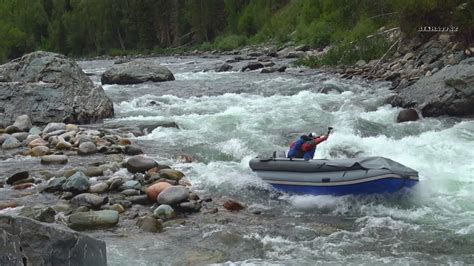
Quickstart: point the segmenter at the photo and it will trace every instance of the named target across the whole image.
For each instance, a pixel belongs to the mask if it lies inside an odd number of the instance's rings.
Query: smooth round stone
[[[56,177],[49,180],[45,189],[44,190],[51,193],[58,191],[61,191],[62,189],[63,184],[66,183],[66,178],[64,177]]]
[[[78,153],[80,155],[86,155],[93,154],[97,153],[97,149],[96,145],[92,142],[88,141],[90,142],[85,142],[80,144],[79,146]]]
[[[99,167],[89,167],[84,170],[84,174],[90,177],[101,176],[103,175],[103,170]]]
[[[159,194],[157,198],[157,202],[161,204],[173,205],[178,204],[189,199],[189,191],[185,187],[179,186],[172,186],[165,189]]]
[[[83,212],[75,213],[69,216],[68,222],[68,226],[73,229],[78,230],[98,229],[114,227],[118,223],[119,219],[119,213],[114,210],[102,210],[100,211],[95,211]]]
[[[95,184],[91,186],[90,185],[89,192],[92,193],[99,193],[97,194],[103,193],[107,191],[109,186],[107,183],[103,182]]]
[[[416,110],[412,109],[408,109],[400,111],[396,119],[398,123],[410,121],[417,121],[419,118],[419,116]]]
[[[44,164],[66,164],[68,161],[68,157],[65,155],[47,155],[41,157],[41,163]]]
[[[150,203],[147,196],[145,195],[136,195],[134,196],[129,196],[125,198],[133,204],[135,204],[146,205]]]
[[[29,134],[32,135],[38,135],[38,136],[43,132],[37,127],[33,127],[29,130]]]
[[[124,150],[124,154],[129,155],[136,155],[143,154],[143,151],[139,147],[132,145],[129,145],[125,146]]]
[[[127,196],[132,196],[139,195],[140,193],[140,191],[135,189],[126,189],[122,191],[121,192],[121,193]]]
[[[183,173],[177,170],[171,169],[163,169],[158,172],[160,178],[162,178],[179,181],[184,175]]]
[[[19,129],[24,132],[26,132],[32,127],[32,123],[30,117],[27,115],[21,115],[16,118],[14,124],[12,125],[16,127]]]
[[[68,124],[65,126],[65,130],[68,132],[73,131],[78,131],[79,129],[77,125],[73,124]]]
[[[165,219],[171,219],[175,217],[175,213],[173,208],[171,206],[164,204],[163,204],[159,206],[154,210],[153,215],[158,218]]]
[[[33,140],[28,144],[28,145],[29,148],[33,148],[37,146],[46,146],[50,143],[46,141],[41,138],[37,138]]]
[[[44,128],[42,133],[45,134],[56,131],[61,130],[65,130],[66,126],[64,123],[56,123],[52,122],[54,123],[50,123]]]
[[[59,141],[56,145],[56,149],[59,150],[68,150],[72,148],[72,144],[69,143],[69,142],[62,140],[64,141]]]
[[[153,159],[142,156],[136,156],[129,158],[127,162],[126,163],[126,167],[129,172],[134,173],[141,172],[139,173],[144,173],[148,170],[158,165]]]
[[[85,206],[92,209],[97,209],[101,207],[105,202],[106,204],[106,198],[104,197],[98,196],[94,194],[88,193],[84,193],[76,196],[71,199],[71,204],[72,204],[76,206]]]
[[[29,175],[28,171],[24,171],[16,173],[8,178],[7,177],[6,183],[10,185],[12,185],[16,182],[21,180],[26,179],[30,176]]]
[[[165,189],[172,186],[172,185],[166,182],[160,182],[153,184],[146,188],[145,191],[145,192],[150,200],[152,201],[156,201],[157,198],[160,193]]]
[[[125,209],[121,204],[117,203],[115,204],[114,204],[108,207],[109,210],[114,210],[118,212],[118,213],[122,213],[125,212]]]
[[[129,180],[125,182],[124,182],[121,187],[122,190],[129,189],[133,189],[140,190],[142,186],[141,185],[139,181],[135,180]]]
[[[46,155],[50,153],[50,149],[48,147],[44,146],[34,146],[29,152],[30,155],[35,157],[42,156]]]
[[[8,138],[6,137],[11,137],[11,135],[9,134],[0,134],[0,145],[4,143],[3,142]]]
[[[40,138],[40,136],[36,135],[31,135],[31,134],[23,141],[23,145],[27,146],[33,141]]]
[[[191,201],[189,202],[183,202],[179,204],[179,208],[183,211],[188,212],[198,212],[201,208],[202,207],[201,204],[195,201]]]
[[[21,132],[21,130],[15,126],[11,125],[7,127],[6,126],[5,132],[9,134],[18,133],[16,132]]]
[[[18,148],[22,146],[21,142],[20,142],[14,137],[9,135],[9,136],[6,137],[2,145],[2,148],[5,149],[13,149]]]

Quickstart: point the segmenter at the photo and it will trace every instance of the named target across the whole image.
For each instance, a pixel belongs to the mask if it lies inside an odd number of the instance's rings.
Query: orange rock
[[[131,141],[130,140],[125,138],[121,138],[121,140],[120,138],[118,144],[123,146],[127,145],[131,145]]]
[[[153,184],[145,189],[145,191],[149,199],[154,202],[156,201],[158,195],[165,189],[172,186],[172,185],[166,182],[160,182]]]
[[[48,146],[49,143],[46,141],[40,138],[39,138],[37,139],[36,139],[32,141],[28,144],[28,146],[30,149],[38,146]]]
[[[22,183],[24,184],[19,184],[12,187],[12,189],[19,190],[21,190],[32,187],[33,186],[35,185],[32,183]]]
[[[223,207],[227,209],[227,210],[234,211],[238,211],[243,209],[246,207],[243,204],[237,201],[230,199],[229,199],[224,202]]]

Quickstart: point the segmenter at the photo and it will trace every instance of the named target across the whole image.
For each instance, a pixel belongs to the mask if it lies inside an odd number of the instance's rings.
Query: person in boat
[[[315,133],[311,133],[307,135],[303,135],[298,139],[291,143],[289,152],[287,157],[291,159],[296,158],[303,158],[307,161],[313,159],[316,149],[317,145],[324,141],[328,139],[329,134],[325,135],[318,135]]]

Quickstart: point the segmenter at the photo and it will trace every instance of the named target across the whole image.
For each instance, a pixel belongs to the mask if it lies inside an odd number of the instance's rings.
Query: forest
[[[185,49],[220,50],[231,50],[245,45],[269,42],[280,44],[291,42],[295,44],[308,44],[314,48],[323,48],[328,45],[334,45],[340,49],[357,44],[366,49],[356,57],[364,57],[364,53],[374,57],[380,55],[389,44],[382,40],[365,40],[366,36],[374,33],[382,27],[388,28],[399,27],[406,36],[416,35],[418,27],[427,26],[455,26],[459,28],[458,37],[468,43],[472,43],[474,34],[474,5],[473,1],[459,0],[446,1],[442,0],[382,0],[376,1],[362,0],[165,0],[0,0],[0,62],[18,57],[25,53],[37,50],[53,51],[72,56],[119,55],[139,53],[161,53]]]

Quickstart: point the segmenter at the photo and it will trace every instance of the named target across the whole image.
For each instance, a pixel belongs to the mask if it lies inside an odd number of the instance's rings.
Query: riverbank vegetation
[[[330,45],[332,49],[323,57],[309,60],[307,65],[352,63],[360,59],[368,60],[381,57],[391,44],[381,36],[367,37],[376,33],[383,27],[387,29],[399,27],[404,35],[412,37],[419,35],[418,28],[425,26],[453,26],[458,28],[457,36],[465,42],[472,43],[474,34],[474,5],[472,1],[460,0],[447,1],[441,0],[382,0],[378,1],[362,0],[263,0],[256,1],[240,0],[107,0],[96,1],[75,0],[0,0],[0,61],[5,61],[38,49],[58,52],[72,56],[119,55],[138,53],[161,53],[186,49],[219,50],[232,50],[243,46],[267,42],[272,42],[280,45],[285,43],[308,44],[313,48],[320,49]]]

